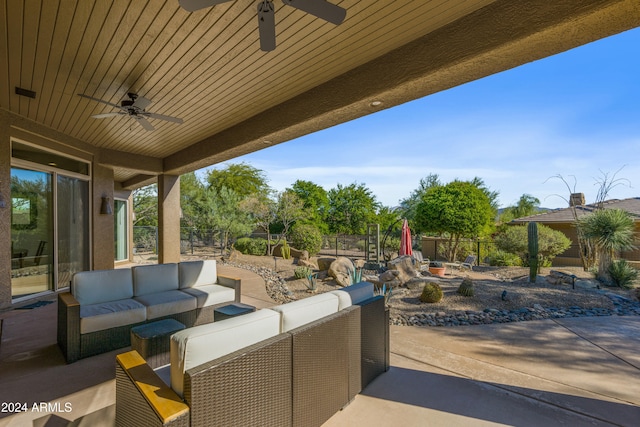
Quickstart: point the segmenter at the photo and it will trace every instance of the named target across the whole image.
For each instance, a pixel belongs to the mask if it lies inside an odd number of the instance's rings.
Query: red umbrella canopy
[[[407,255],[412,256],[412,245],[411,232],[408,223],[407,219],[404,219],[401,231],[401,242],[399,254],[400,256]]]

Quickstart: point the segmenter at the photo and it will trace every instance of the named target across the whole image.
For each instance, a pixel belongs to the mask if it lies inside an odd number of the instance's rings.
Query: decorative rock
[[[415,290],[422,289],[426,283],[431,282],[437,282],[432,278],[431,278],[419,276],[413,278],[403,284],[410,290]],[[398,271],[392,270],[388,270],[391,271],[397,272]]]
[[[317,265],[311,261],[310,260],[300,259],[298,261],[298,265],[301,266],[308,267],[312,269],[319,269]]]
[[[328,275],[334,278],[339,286],[345,287],[351,285],[351,272],[354,271],[355,267],[350,259],[345,257],[339,257],[334,261],[330,264],[328,271]]]
[[[333,262],[337,259],[333,257],[321,257],[317,259],[318,269],[322,271],[327,271]]]
[[[394,259],[388,262],[387,267],[391,270],[395,270],[399,272],[398,278],[400,282],[400,285],[402,285],[419,274],[414,265],[414,261],[412,257],[406,255]]]

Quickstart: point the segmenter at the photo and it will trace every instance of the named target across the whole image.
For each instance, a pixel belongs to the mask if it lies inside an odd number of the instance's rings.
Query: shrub
[[[316,255],[322,247],[322,235],[317,226],[309,224],[295,224],[292,228],[288,236],[292,246],[299,250],[307,250],[310,256]]]
[[[260,238],[251,238],[245,237],[237,240],[234,244],[234,248],[240,252],[244,254],[261,256],[266,254],[267,248],[267,240]]]
[[[443,299],[443,293],[441,287],[436,283],[431,282],[424,285],[422,293],[420,297],[420,301],[427,303],[436,303]]]
[[[466,296],[470,297],[474,296],[474,286],[472,280],[467,277],[463,279],[463,280],[457,291],[457,293],[463,296]]]
[[[301,279],[306,278],[312,274],[313,272],[311,268],[304,266],[297,266],[294,271],[294,275],[297,279]]]
[[[518,255],[499,250],[493,252],[488,255],[488,261],[489,265],[494,266],[522,266],[522,260]]]
[[[554,230],[546,226],[539,224],[538,229],[539,265],[544,266],[550,266],[553,258],[570,247],[571,242],[562,232]],[[502,251],[518,255],[521,259],[524,266],[528,266],[528,234],[526,225],[520,226],[512,226],[508,227],[502,232],[496,235],[494,239],[497,248]]]
[[[625,260],[617,260],[612,263],[609,268],[608,271],[613,283],[617,286],[627,289],[631,289],[634,287],[634,283],[637,279],[639,274],[638,270],[634,268]]]

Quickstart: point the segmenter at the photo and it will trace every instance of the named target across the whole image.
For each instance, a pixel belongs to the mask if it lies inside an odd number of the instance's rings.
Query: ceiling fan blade
[[[286,4],[310,14],[334,24],[337,25],[341,24],[344,20],[346,16],[346,9],[330,3],[325,0],[281,0]]]
[[[146,120],[147,119],[141,116],[131,116],[134,117],[143,128],[148,131],[154,131],[155,129],[151,124],[150,122]]]
[[[179,3],[182,8],[189,12],[193,12],[205,8],[210,7],[230,1],[231,0],[179,0]]]
[[[133,104],[131,106],[136,107],[142,110],[145,110],[147,106],[151,104],[153,102],[152,101],[148,99],[141,96],[136,96],[136,97]]]
[[[275,50],[276,44],[275,17],[273,1],[269,0],[264,0],[259,2],[257,6],[258,12],[258,21],[260,44],[260,49],[263,51],[271,51]]]
[[[90,117],[99,119],[104,118],[113,117],[122,115],[126,115],[126,113],[122,112],[114,112],[110,113],[106,113],[93,115]]]
[[[143,115],[151,118],[163,120],[176,123],[181,124],[183,123],[183,119],[165,115],[155,113],[145,112]]]
[[[79,96],[99,102],[113,107],[115,108],[122,109],[122,107],[116,104],[111,103],[103,100],[86,95],[82,94],[76,94]]]

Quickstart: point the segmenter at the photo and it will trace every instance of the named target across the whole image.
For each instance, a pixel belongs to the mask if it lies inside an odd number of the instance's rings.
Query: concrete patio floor
[[[391,327],[391,369],[373,382],[345,408],[330,419],[324,426],[481,426],[490,425],[541,426],[561,425],[574,426],[599,425],[640,426],[640,317],[600,317],[536,321],[494,325],[438,328]],[[56,345],[56,303],[29,310],[16,310],[0,313],[2,324],[0,353],[0,410],[8,411],[10,403],[27,403],[28,411],[22,413],[0,412],[0,426],[112,426],[114,422],[115,382],[114,358],[123,349],[89,358],[67,365]],[[220,266],[220,273],[243,278],[243,302],[263,308],[274,304],[264,290],[264,283],[259,276],[245,270]]]

